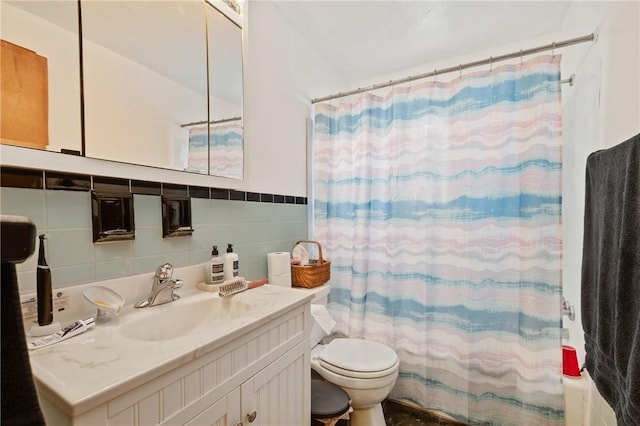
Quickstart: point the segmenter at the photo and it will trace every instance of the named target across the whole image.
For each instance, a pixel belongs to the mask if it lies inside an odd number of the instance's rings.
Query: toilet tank
[[[335,323],[326,310],[327,301],[331,288],[327,284],[313,288],[294,288],[295,290],[305,292],[313,295],[311,302],[312,308],[311,312],[313,321],[310,337],[310,348],[314,348],[319,342],[331,332]]]
[[[327,306],[328,296],[331,290],[330,286],[325,284],[325,285],[320,286],[313,288],[308,289],[304,288],[295,288],[308,293],[313,294],[313,298],[311,301],[312,304]]]

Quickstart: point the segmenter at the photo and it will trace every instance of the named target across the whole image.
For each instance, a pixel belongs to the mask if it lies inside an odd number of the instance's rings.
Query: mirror
[[[82,2],[85,127],[86,156],[95,158],[181,170],[187,170],[188,132],[181,124],[207,118],[207,101],[206,26],[204,14],[204,3],[200,0],[160,1],[86,1]]]
[[[239,179],[243,179],[243,87],[242,38],[241,28],[211,6],[207,9],[209,37],[209,64],[210,68],[209,79],[210,94],[209,98],[210,124],[209,148],[211,153],[210,174],[226,177]]]
[[[56,40],[55,48],[66,56],[54,61],[52,53],[44,52],[49,61],[49,143],[45,149],[57,151],[64,149],[77,153],[82,152],[82,137],[84,132],[84,152],[87,157],[239,179],[243,178],[242,86],[242,29],[206,0],[126,1],[84,0],[80,2],[82,21],[82,39],[84,130],[81,121],[78,20],[78,2],[74,0],[16,1],[2,1],[2,36],[12,27],[24,38],[38,35],[47,40]],[[52,26],[66,28],[71,45],[64,44],[44,30]],[[34,15],[28,20],[18,21],[4,9]],[[54,62],[64,65],[66,70],[54,74],[52,67]],[[41,47],[28,45],[24,47],[40,52]],[[65,113],[65,120],[57,116]],[[75,54],[75,61],[68,57]]]
[[[209,78],[209,127],[205,122],[191,123],[186,126],[189,130],[189,167],[192,171],[204,173],[208,165],[209,174],[223,177],[243,179],[243,132],[242,101],[243,97],[242,34],[241,28],[214,7],[208,4],[207,11]]]
[[[2,68],[0,72],[2,79],[2,130],[0,136],[3,143],[25,147],[80,154],[82,136],[81,113],[79,41],[77,1],[11,1],[3,0],[1,4],[1,27],[0,38],[8,43],[2,42]]]

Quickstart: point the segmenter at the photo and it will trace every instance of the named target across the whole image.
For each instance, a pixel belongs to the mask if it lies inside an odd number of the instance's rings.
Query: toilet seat
[[[399,359],[395,351],[382,343],[362,339],[344,338],[339,338],[332,341],[323,348],[318,355],[318,359],[322,367],[334,373],[346,377],[362,379],[370,379],[379,378],[393,374],[397,371],[399,363]]]

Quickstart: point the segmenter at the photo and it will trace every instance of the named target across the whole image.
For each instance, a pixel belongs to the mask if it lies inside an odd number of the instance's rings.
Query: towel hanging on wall
[[[619,425],[633,425],[640,419],[640,134],[612,148],[592,153],[587,159],[581,299],[582,309],[582,322],[585,333],[586,367],[601,394],[614,410]]]

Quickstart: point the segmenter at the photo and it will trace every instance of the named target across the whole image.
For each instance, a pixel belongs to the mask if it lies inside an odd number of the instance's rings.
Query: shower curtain
[[[212,124],[208,126],[193,127],[189,131],[189,147],[187,171],[231,178],[242,179],[243,175],[243,126],[241,120],[236,120],[227,122]],[[209,158],[209,168],[207,164]]]
[[[390,397],[409,401],[426,408],[442,411],[471,424],[564,424],[563,395],[561,380],[561,147],[560,56],[543,56],[521,63],[463,75],[449,82],[432,81],[315,105],[312,172],[313,238],[322,243],[324,256],[333,262],[328,308],[337,321],[337,331],[353,337],[377,340],[394,348],[401,359],[399,377]]]

